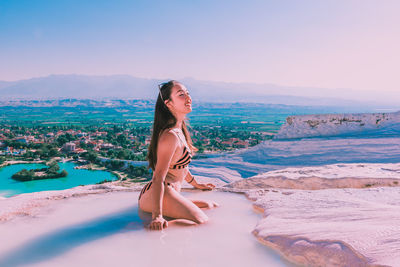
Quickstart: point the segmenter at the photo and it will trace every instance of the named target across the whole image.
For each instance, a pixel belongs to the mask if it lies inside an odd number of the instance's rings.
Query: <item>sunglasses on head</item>
[[[161,89],[164,85],[168,83],[169,82],[166,82],[158,84],[159,92],[159,94],[163,102],[164,102],[164,100],[162,96]]]

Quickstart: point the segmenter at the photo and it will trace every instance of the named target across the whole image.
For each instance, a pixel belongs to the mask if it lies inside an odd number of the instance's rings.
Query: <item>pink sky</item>
[[[197,79],[232,82],[271,83],[282,85],[328,88],[349,88],[358,90],[390,93],[394,97],[400,97],[400,79],[398,73],[400,61],[400,0],[333,0],[319,1],[315,0],[271,1],[200,1],[196,2],[174,1],[169,2],[157,1],[144,3],[117,1],[112,4],[101,0],[95,5],[78,1],[56,1],[40,0],[34,4],[29,1],[23,3],[11,1],[0,3],[0,80],[16,80],[53,74],[91,74],[98,75],[125,74],[148,78],[173,78],[193,77]]]

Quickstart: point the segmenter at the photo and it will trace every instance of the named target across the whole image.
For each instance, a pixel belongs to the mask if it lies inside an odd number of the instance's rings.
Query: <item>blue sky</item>
[[[53,74],[83,74],[100,75],[125,74],[147,78],[175,78],[192,77],[196,79],[233,82],[273,83],[281,85],[319,87],[391,92],[395,94],[400,93],[400,80],[398,73],[400,58],[400,17],[400,0],[329,0],[223,1],[214,0],[174,1],[149,1],[29,0],[0,0],[0,80],[16,80]]]

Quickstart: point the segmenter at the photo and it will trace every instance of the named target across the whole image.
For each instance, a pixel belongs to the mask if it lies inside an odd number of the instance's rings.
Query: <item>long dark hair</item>
[[[153,127],[151,140],[148,149],[147,159],[149,163],[148,168],[154,171],[157,161],[157,153],[158,141],[161,134],[164,130],[174,127],[177,121],[175,117],[168,108],[164,102],[165,100],[169,100],[171,95],[172,88],[179,82],[171,79],[168,83],[163,83],[160,89],[156,103],[155,108]],[[186,119],[182,123],[182,131],[185,137],[187,143],[192,153],[193,153],[199,150],[194,146],[185,122],[188,119],[184,118]]]

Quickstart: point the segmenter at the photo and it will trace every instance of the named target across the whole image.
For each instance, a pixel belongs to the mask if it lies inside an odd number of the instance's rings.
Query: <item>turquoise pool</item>
[[[46,167],[42,164],[16,164],[0,168],[0,196],[7,197],[23,193],[51,190],[61,190],[83,185],[93,184],[105,180],[117,180],[117,177],[111,173],[106,171],[93,170],[75,169],[76,164],[69,162],[59,163],[60,169],[65,169],[68,173],[67,177],[52,179],[48,179],[25,182],[17,181],[11,178],[13,174],[23,169],[33,169]]]

